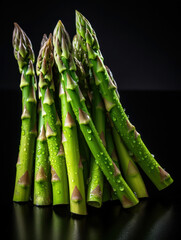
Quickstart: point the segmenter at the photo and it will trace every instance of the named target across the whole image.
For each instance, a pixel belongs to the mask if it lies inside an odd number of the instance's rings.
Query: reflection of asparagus
[[[138,202],[138,200],[127,184],[122,177],[120,172],[108,154],[97,132],[88,112],[85,102],[77,83],[78,79],[75,73],[75,66],[74,61],[71,55],[70,48],[70,42],[69,37],[61,21],[59,21],[55,27],[53,39],[54,43],[54,50],[55,60],[57,64],[59,71],[62,74],[68,98],[70,102],[77,120],[79,124],[84,136],[91,151],[95,158],[96,162],[100,167],[110,183],[115,190],[124,207],[130,207],[136,205]]]
[[[50,179],[50,171],[49,156],[47,143],[46,138],[44,123],[42,115],[42,110],[41,105],[40,103],[39,110],[39,114],[38,133],[38,137],[36,143],[35,165],[34,189],[34,197],[33,201],[35,205],[47,205],[51,204],[52,200],[51,184]]]
[[[62,120],[63,128],[63,135],[62,140],[65,152],[66,161],[68,176],[69,183],[70,205],[70,212],[82,215],[86,215],[87,214],[86,205],[85,190],[83,172],[83,167],[79,152],[79,146],[78,142],[77,129],[74,114],[72,110],[71,106],[67,99],[65,91],[64,83],[65,82],[61,81],[60,89],[61,89],[60,93],[61,101]]]
[[[53,196],[53,205],[60,204],[66,204],[69,202],[68,193],[68,185],[66,168],[64,155],[63,148],[61,141],[60,121],[57,115],[53,96],[54,86],[52,75],[52,67],[54,62],[53,55],[53,49],[51,39],[48,39],[44,44],[40,50],[37,62],[37,73],[39,76],[39,81],[40,95],[42,106],[42,115],[43,115],[46,132],[46,136],[48,145],[49,154],[49,158],[51,166],[51,177]]]
[[[89,60],[89,65],[92,67],[96,81],[96,83],[99,87],[101,93],[104,100],[105,106],[110,115],[111,118],[116,129],[122,138],[124,142],[130,151],[136,156],[137,162],[143,170],[152,181],[159,190],[163,189],[171,184],[173,180],[169,174],[159,165],[152,155],[148,150],[142,140],[139,133],[137,132],[135,128],[130,122],[120,102],[115,89],[116,88],[108,74],[105,66],[103,62],[103,58],[101,54],[95,31],[93,30],[91,25],[85,17],[77,11],[76,14],[76,26],[78,38],[83,49],[83,50],[87,52]]]
[[[13,34],[13,40],[14,54],[19,66],[19,70],[21,74],[21,80],[20,87],[22,91],[22,113],[21,117],[22,121],[21,130],[21,137],[19,151],[18,160],[16,166],[16,177],[14,193],[13,200],[18,202],[27,201],[29,200],[31,187],[32,175],[33,158],[34,152],[35,138],[37,133],[36,130],[36,81],[35,77],[33,64],[34,60],[34,55],[31,42],[23,30],[15,22],[15,26]]]

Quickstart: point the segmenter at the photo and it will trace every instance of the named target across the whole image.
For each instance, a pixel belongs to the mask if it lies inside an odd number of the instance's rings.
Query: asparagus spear
[[[112,134],[112,130],[110,126],[110,124],[107,118],[106,125],[106,131],[105,135],[107,150],[113,161],[117,167],[119,169],[120,169],[117,155],[116,150],[114,143]],[[113,191],[113,190],[112,188],[111,195],[112,200],[117,200],[118,198],[116,194],[117,193]]]
[[[148,197],[148,195],[147,190],[141,175],[135,163],[134,164],[134,159],[135,159],[131,152],[131,155],[130,153],[125,146],[120,136],[116,130],[114,125],[108,114],[108,118],[110,122],[111,127],[116,148],[119,157],[119,161],[123,172],[123,174],[127,182],[131,188],[136,194],[138,198]],[[115,85],[116,85],[115,81],[113,78],[112,73],[108,67],[106,66],[107,71],[114,84]],[[119,99],[119,94],[117,91],[117,95]]]
[[[52,202],[51,180],[50,171],[49,157],[48,146],[47,144],[45,131],[44,120],[42,116],[42,110],[41,103],[40,101],[38,112],[39,116],[38,123],[38,137],[36,143],[35,165],[34,188],[34,196],[33,203],[40,206],[45,205],[50,205]]]
[[[83,169],[82,161],[81,160],[79,150],[79,145],[78,141],[77,130],[74,114],[71,107],[70,103],[67,100],[64,83],[63,81],[60,81],[60,90],[61,90],[59,95],[61,99],[62,120],[63,128],[63,135],[62,140],[65,152],[66,162],[68,174],[69,186],[70,206],[70,210],[71,212],[76,214],[85,215],[87,214],[86,205],[85,188],[84,184]]]
[[[133,159],[130,155],[123,142],[120,136],[117,132],[114,126],[113,125],[112,129],[114,140],[119,158],[119,160],[124,177],[128,184],[131,188],[136,194],[138,198],[141,198],[148,197],[148,193],[147,192],[146,187],[139,171]]]
[[[78,122],[89,147],[91,151],[95,158],[96,162],[100,167],[117,194],[122,203],[123,207],[127,208],[135,205],[139,202],[135,195],[124,180],[119,170],[114,163],[108,154],[98,134],[85,104],[84,98],[78,86],[78,79],[75,73],[75,68],[76,68],[71,52],[71,46],[69,37],[61,21],[59,21],[56,26],[54,30],[53,36],[54,52],[55,60],[57,64],[60,73],[61,73],[64,80],[67,97],[70,102],[75,115]]]
[[[92,96],[92,106],[88,104],[89,108],[88,107],[89,111],[91,111],[92,118],[96,128],[103,142],[103,143],[105,147],[105,115],[104,108],[101,96],[99,92],[94,83],[94,80],[92,75],[90,71],[89,70],[88,62],[86,61],[87,57],[86,55],[83,55],[77,39],[77,36],[74,36],[73,41],[73,53],[76,58],[74,58],[77,63],[78,59],[80,61],[78,69],[80,69],[80,73],[78,74],[79,78],[79,85],[84,97],[89,100],[88,94],[89,93],[91,88]],[[90,171],[90,175],[88,184],[87,199],[88,204],[93,206],[96,207],[100,208],[102,204],[103,190],[104,181],[104,177],[102,172],[98,165],[97,165],[93,156],[91,156]],[[86,103],[90,103],[87,100]],[[89,85],[88,83],[89,80]]]
[[[90,157],[90,153],[89,148],[87,144],[81,131],[79,126],[77,126],[79,142],[79,148],[80,154],[82,161],[84,177],[85,188],[87,189],[88,179],[89,171]],[[84,69],[82,63],[77,59],[75,54],[73,53],[76,66],[76,73],[79,79],[79,85],[85,99],[88,109],[91,109],[91,104],[90,100],[88,96],[88,84],[86,78]],[[74,37],[72,45],[73,47],[73,52],[74,50],[74,41],[75,37]]]
[[[97,164],[95,159],[92,155],[91,159],[90,170],[90,178],[88,186],[87,197],[87,201],[89,205],[100,208],[102,204],[103,189],[104,183],[104,176],[100,168]],[[92,118],[95,125],[97,131],[105,147],[105,119],[104,108],[102,100],[98,90],[94,87],[93,88],[92,109]]]
[[[140,135],[136,130],[135,126],[132,125],[127,116],[120,102],[115,89],[116,87],[113,83],[112,79],[109,76],[105,67],[96,34],[88,20],[80,13],[76,10],[76,26],[78,38],[80,42],[82,48],[88,55],[89,60],[89,64],[92,68],[96,79],[96,83],[103,97],[106,109],[109,113],[115,127],[118,132],[122,138],[124,142],[130,151],[136,156],[137,162],[150,179],[155,185],[159,190],[163,189],[170,185],[173,181],[169,173],[166,172],[158,163],[153,156],[149,151],[143,142]]]
[[[37,134],[36,127],[36,81],[33,64],[34,62],[34,53],[32,47],[31,41],[17,23],[14,23],[13,39],[12,40],[14,51],[14,55],[18,63],[20,74],[21,72],[21,79],[20,86],[22,93],[22,110],[21,121],[22,119],[21,128],[21,136],[19,149],[18,160],[16,166],[16,176],[14,192],[13,201],[21,202],[28,201],[30,197],[32,177],[32,171],[34,150],[36,134]]]
[[[50,37],[44,44],[40,50],[39,55],[37,61],[36,70],[39,77],[39,87],[40,93],[39,95],[41,99],[42,107],[42,113],[44,120],[45,127],[49,153],[49,157],[51,168],[51,177],[53,196],[53,205],[62,204],[69,204],[67,174],[65,161],[63,147],[61,143],[61,137],[60,120],[56,111],[55,104],[53,96],[54,86],[52,75],[52,67],[54,63],[53,53],[53,49]]]
[[[79,86],[85,98],[86,105],[90,113],[91,111],[92,93],[90,85],[93,80],[93,78],[92,74],[89,69],[87,54],[84,53],[84,51],[82,51],[80,44],[78,40],[77,35],[75,35],[72,42],[73,52],[74,59],[77,67],[76,72],[79,78]]]

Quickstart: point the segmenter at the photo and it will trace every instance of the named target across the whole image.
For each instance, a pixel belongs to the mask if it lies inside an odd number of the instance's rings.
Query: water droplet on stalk
[[[91,131],[92,133],[91,129],[88,128],[87,131],[90,135]]]
[[[114,118],[112,119],[114,122],[117,121],[116,117],[112,117]]]
[[[124,191],[124,186],[120,186],[119,189],[120,191]]]

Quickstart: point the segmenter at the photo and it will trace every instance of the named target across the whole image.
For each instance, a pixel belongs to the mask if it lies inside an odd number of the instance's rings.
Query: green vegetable
[[[14,25],[13,37],[13,41],[14,55],[18,63],[19,69],[21,76],[20,88],[22,92],[22,110],[21,121],[22,119],[21,128],[21,136],[19,149],[18,160],[16,166],[16,176],[14,192],[13,201],[22,202],[29,201],[30,197],[31,190],[32,174],[33,158],[34,154],[35,140],[37,134],[36,125],[36,87],[36,81],[33,64],[34,62],[34,54],[31,42],[25,33],[16,22]]]
[[[59,21],[55,27],[53,36],[54,52],[55,60],[57,64],[60,73],[62,74],[65,85],[67,96],[68,101],[70,101],[73,110],[81,130],[90,149],[95,158],[96,162],[99,166],[110,183],[116,192],[124,207],[130,207],[136,205],[139,201],[122,177],[120,172],[108,154],[98,134],[85,104],[84,98],[77,84],[78,80],[77,76],[75,72],[76,68],[74,61],[71,54],[71,47],[69,37],[61,21]]]
[[[139,171],[137,167],[125,146],[119,135],[116,130],[114,126],[112,128],[114,139],[114,140],[119,158],[119,160],[121,167],[122,171],[126,181],[130,187],[136,194],[138,198],[141,198],[148,197],[148,193],[147,192],[146,187]]]
[[[45,127],[49,153],[49,157],[51,168],[51,178],[53,197],[53,205],[62,204],[69,204],[67,172],[65,160],[63,147],[61,141],[61,129],[60,127],[61,123],[56,110],[54,99],[53,94],[54,96],[54,85],[52,73],[52,68],[54,63],[53,52],[53,48],[50,37],[43,45],[40,50],[36,66],[37,74],[39,77],[39,91],[40,89],[39,95],[41,100],[42,106],[42,113],[44,120]]]
[[[47,142],[46,137],[44,122],[42,115],[42,110],[41,103],[40,101],[39,107],[38,132],[38,137],[36,141],[36,145],[35,164],[34,187],[34,195],[33,202],[34,204],[39,206],[50,205],[52,202],[52,196],[51,181],[50,170],[49,155]]]
[[[73,111],[70,104],[67,100],[64,83],[62,80],[60,83],[60,88],[61,90],[59,95],[61,99],[62,122],[63,124],[63,135],[62,140],[65,152],[66,162],[67,167],[69,184],[70,206],[70,210],[71,212],[76,214],[85,215],[87,214],[86,205],[85,189],[84,182],[83,170],[82,159],[80,158],[79,147],[77,132],[77,128]]]
[[[82,160],[84,176],[85,188],[87,189],[88,180],[89,174],[90,156],[91,155],[87,144],[81,131],[79,126],[77,126],[79,142],[79,146],[80,154]],[[82,62],[79,61],[76,56],[77,56],[74,52],[74,59],[76,67],[76,73],[79,79],[79,86],[83,95],[83,96],[85,99],[86,104],[89,110],[91,109],[91,102],[89,98],[89,92],[88,83],[86,77]],[[74,44],[76,38],[74,37],[72,44],[73,48],[73,51],[75,51]]]
[[[104,176],[100,168],[97,164],[95,159],[93,155],[91,158],[90,171],[90,178],[88,186],[87,199],[88,204],[93,206],[96,207],[101,207],[102,203],[102,199],[104,186]],[[104,106],[102,100],[102,99],[97,88],[93,85],[92,104],[92,118],[95,125],[97,131],[102,141],[104,146],[106,147],[105,136],[105,117]]]
[[[105,146],[105,113],[102,98],[95,84],[94,78],[91,71],[89,69],[87,58],[86,54],[83,54],[76,35],[75,35],[73,39],[73,52],[75,61],[77,68],[77,72],[79,79],[79,86],[85,98],[86,105],[90,113],[91,111],[92,118],[96,128]],[[101,207],[103,198],[104,196],[104,201],[108,200],[109,191],[108,190],[108,184],[104,184],[105,180],[102,171],[96,163],[94,158],[91,154],[90,175],[88,185],[87,200],[88,204],[97,207]],[[99,190],[99,194],[97,194],[97,187]]]
[[[173,181],[169,173],[166,172],[158,163],[153,156],[149,151],[143,142],[140,135],[136,130],[135,126],[131,124],[121,104],[118,96],[116,91],[116,87],[112,79],[109,75],[103,62],[103,58],[100,49],[96,34],[88,20],[80,13],[76,10],[76,26],[78,39],[82,48],[88,55],[89,61],[89,65],[92,69],[96,80],[96,84],[99,88],[101,94],[104,100],[105,105],[106,109],[110,116],[116,129],[120,135],[128,149],[136,156],[137,162],[150,179],[155,185],[159,190],[163,189],[171,184]]]

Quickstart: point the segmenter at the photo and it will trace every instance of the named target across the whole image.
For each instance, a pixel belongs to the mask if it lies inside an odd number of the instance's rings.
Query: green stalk
[[[79,145],[78,141],[77,130],[74,114],[71,107],[70,103],[67,100],[64,83],[65,82],[61,81],[60,88],[61,90],[59,96],[61,99],[62,120],[63,128],[63,135],[62,140],[65,152],[66,162],[68,174],[69,186],[70,206],[70,210],[71,212],[76,214],[85,215],[87,214],[86,205],[85,189],[84,182],[83,171],[83,167],[79,152]]]
[[[80,157],[83,167],[83,173],[84,179],[85,191],[87,192],[88,183],[89,173],[90,157],[90,153],[89,148],[80,129],[79,124],[77,127],[78,134],[78,138],[79,146]]]
[[[100,168],[97,164],[95,160],[94,156],[91,157],[90,172],[90,176],[88,185],[87,198],[87,203],[92,206],[99,208],[101,207],[102,203],[103,190],[104,180],[104,176]],[[105,147],[105,116],[103,102],[98,90],[93,85],[92,111],[92,118],[95,125],[97,131]]]
[[[106,132],[105,136],[107,149],[108,153],[113,161],[117,167],[119,169],[120,169],[117,155],[114,143],[112,134],[110,125],[108,121],[106,123]],[[117,200],[118,198],[116,194],[113,190],[112,188],[111,196],[112,200]]]
[[[13,201],[22,202],[29,201],[30,197],[31,190],[32,174],[33,160],[35,143],[35,139],[37,134],[36,125],[36,81],[33,64],[34,62],[34,54],[31,42],[23,30],[16,23],[14,24],[13,41],[14,54],[19,66],[19,70],[21,74],[20,88],[22,92],[22,110],[21,121],[22,119],[21,128],[21,134],[19,150],[18,159],[16,166],[16,176],[14,192]]]
[[[42,112],[41,103],[39,107],[38,132],[38,137],[36,143],[35,165],[34,188],[34,197],[33,201],[34,205],[42,206],[46,205],[50,205],[52,202],[51,180],[50,171],[49,157],[48,148],[45,131],[44,121],[42,116]]]
[[[67,96],[68,101],[70,101],[73,110],[81,130],[88,145],[91,151],[95,158],[96,163],[97,163],[112,186],[117,193],[118,196],[122,203],[123,207],[127,208],[135,205],[139,202],[135,195],[124,180],[119,170],[114,163],[108,154],[103,144],[95,127],[85,104],[85,100],[79,88],[77,83],[78,79],[75,73],[76,67],[70,52],[71,46],[69,36],[60,20],[55,27],[53,36],[54,52],[55,60],[57,64],[60,73],[62,74],[65,85]]]
[[[143,142],[140,135],[136,130],[135,126],[131,124],[121,104],[116,92],[116,87],[108,73],[104,64],[103,59],[96,36],[95,31],[93,30],[91,25],[85,17],[76,10],[76,26],[78,38],[83,49],[88,55],[89,60],[89,64],[93,70],[96,81],[96,85],[98,86],[104,101],[106,109],[110,116],[116,129],[123,140],[128,149],[136,156],[137,162],[150,179],[160,191],[170,185],[173,181],[169,173],[166,172],[158,163],[153,156],[149,151]]]
[[[92,118],[96,128],[100,136],[103,140],[105,147],[105,113],[102,98],[95,84],[95,80],[91,71],[88,64],[88,57],[82,50],[76,35],[75,35],[72,42],[74,58],[76,63],[77,68],[76,72],[79,78],[79,86],[85,98],[85,102],[89,112],[91,112]],[[93,156],[91,156],[91,160],[90,175],[88,187],[87,200],[88,204],[97,207],[101,207],[103,201],[109,200],[110,196],[110,191],[109,185],[104,178],[101,169],[97,165]],[[96,189],[99,189],[98,195]],[[105,186],[104,184],[105,181]]]
[[[120,135],[117,132],[114,126],[112,128],[114,140],[119,158],[119,160],[124,177],[126,181],[130,187],[136,194],[138,198],[141,198],[148,197],[148,193],[147,192],[146,187],[139,171],[137,167],[121,139]]]
[[[62,204],[69,204],[68,189],[68,184],[66,166],[64,155],[63,147],[61,143],[61,131],[60,124],[61,126],[60,120],[57,113],[53,96],[54,86],[52,75],[52,67],[54,62],[53,53],[53,49],[51,39],[48,39],[44,44],[40,50],[39,55],[37,61],[37,74],[39,77],[39,85],[40,93],[39,95],[41,99],[42,107],[42,113],[44,120],[45,127],[49,153],[49,157],[51,168],[51,179],[53,195],[53,205]]]
[[[91,109],[91,102],[89,98],[89,92],[88,83],[86,77],[86,73],[84,70],[82,62],[78,58],[77,60],[78,54],[75,53],[75,42],[76,38],[74,37],[72,44],[74,53],[74,59],[76,66],[76,73],[79,79],[79,85],[85,99],[86,104],[89,110]],[[82,161],[83,167],[84,176],[85,188],[87,189],[88,180],[89,170],[89,166],[90,162],[89,157],[90,159],[90,153],[89,148],[80,129],[79,125],[78,127],[78,131],[79,145],[79,149]]]

